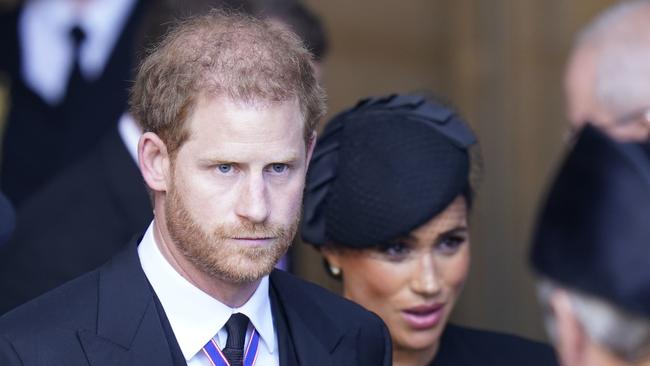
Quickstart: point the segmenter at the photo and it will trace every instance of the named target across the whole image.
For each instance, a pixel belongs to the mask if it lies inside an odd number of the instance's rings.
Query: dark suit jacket
[[[136,235],[144,231],[152,218],[152,209],[141,174],[118,134],[117,129],[113,128],[88,156],[62,173],[25,204],[18,212],[16,229],[10,242],[0,250],[0,315],[17,306],[39,295],[103,264],[118,252]]]
[[[20,307],[0,318],[0,366],[82,365],[87,366],[143,365],[172,366],[179,353],[177,342],[166,335],[169,325],[141,268],[135,245],[131,246],[106,265]],[[283,314],[287,324],[276,328],[285,330],[279,337],[289,334],[298,364],[308,366],[391,365],[390,339],[387,330],[379,318],[358,306],[323,289],[298,279],[282,271],[274,271],[270,277],[271,292],[278,295],[272,297],[272,307]],[[280,341],[280,358],[286,350]],[[290,362],[282,365],[296,365]]]
[[[472,329],[453,325],[448,325],[445,329],[441,339],[438,354],[430,366],[474,366],[478,365],[485,366],[556,366],[557,362],[553,351],[548,345],[524,339],[520,337],[499,333]]]

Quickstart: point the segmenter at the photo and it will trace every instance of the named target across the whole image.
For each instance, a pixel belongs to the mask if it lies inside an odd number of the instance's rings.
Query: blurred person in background
[[[588,122],[593,124],[618,140],[627,141],[647,141],[650,137],[650,1],[646,0],[623,1],[606,10],[581,31],[576,40],[567,65],[565,77],[565,85],[567,112],[573,134]]]
[[[650,365],[650,150],[642,144],[617,142],[603,132],[587,124],[578,135],[576,142],[565,159],[545,198],[536,226],[531,254],[532,264],[539,278],[539,298],[546,312],[546,323],[549,334],[554,342],[561,362],[565,366],[613,366]]]
[[[152,207],[141,175],[137,167],[137,143],[142,132],[138,123],[129,112],[124,112],[90,152],[64,170],[25,201],[18,213],[18,224],[14,235],[7,247],[0,251],[0,308],[1,314],[102,264],[123,248],[133,236],[141,234],[152,219]],[[314,60],[321,60],[326,51],[326,36],[317,18],[300,2],[293,0],[253,1],[199,0],[167,0],[145,4],[138,29],[133,36],[135,48],[133,65],[137,65],[148,49],[158,41],[174,18],[204,13],[215,7],[232,8],[262,17],[273,17],[274,21],[285,22],[290,28],[299,30],[298,34],[306,45],[318,53]],[[286,255],[278,266],[290,270],[290,255]]]
[[[135,235],[143,231],[152,218],[152,208],[142,177],[137,167],[137,143],[142,130],[129,113],[124,113],[125,105],[122,113],[87,153],[80,153],[80,159],[58,173],[24,201],[17,211],[17,224],[15,233],[9,243],[0,252],[0,310],[1,314],[102,264],[120,250]],[[169,1],[143,3],[141,17],[130,38],[134,48],[130,64],[137,65],[141,56],[162,34],[166,28],[164,24],[172,20],[174,9]],[[134,79],[133,70],[129,69],[129,79]]]
[[[472,203],[471,166],[475,163],[470,150],[477,142],[466,123],[450,108],[414,95],[393,95],[385,97],[363,100],[354,107],[333,118],[327,125],[314,151],[307,182],[301,231],[303,240],[319,249],[324,256],[328,273],[342,280],[344,296],[378,314],[388,326],[393,344],[393,364],[397,366],[452,365],[556,365],[551,347],[514,336],[472,329],[448,324],[449,317],[461,293],[470,268],[469,212]]]
[[[126,107],[134,51],[133,38],[148,0],[25,0],[13,11],[0,15],[0,42],[3,48],[3,55],[0,59],[0,71],[9,78],[9,102],[2,145],[0,173],[0,186],[18,209],[24,201],[56,174],[91,150],[108,130],[114,126]]]

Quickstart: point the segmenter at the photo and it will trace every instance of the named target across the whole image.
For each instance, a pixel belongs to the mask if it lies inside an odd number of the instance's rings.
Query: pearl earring
[[[330,265],[329,268],[331,273],[335,276],[339,276],[341,273],[341,269],[338,267]]]

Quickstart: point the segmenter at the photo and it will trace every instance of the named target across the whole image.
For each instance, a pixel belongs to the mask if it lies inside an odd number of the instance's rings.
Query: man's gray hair
[[[604,11],[579,34],[575,42],[574,50],[591,48],[595,55],[596,79],[595,93],[598,100],[608,113],[619,117],[638,112],[640,108],[650,108],[650,0],[635,0],[633,1],[624,1]]]
[[[628,313],[606,301],[585,293],[564,287],[551,280],[544,278],[539,281],[537,287],[539,300],[546,311],[545,321],[548,333],[552,339],[556,339],[556,320],[549,308],[552,294],[557,290],[561,289],[568,294],[574,315],[591,340],[607,349],[622,359],[631,362],[638,361],[650,356],[650,319]]]

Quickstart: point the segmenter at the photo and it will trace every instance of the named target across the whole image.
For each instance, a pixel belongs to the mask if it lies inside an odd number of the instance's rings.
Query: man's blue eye
[[[219,164],[218,166],[218,170],[222,173],[229,173],[232,169],[232,165],[228,164]]]
[[[271,169],[272,167],[273,172],[278,173],[283,173],[288,168],[287,164],[275,163],[277,164],[272,164]]]

